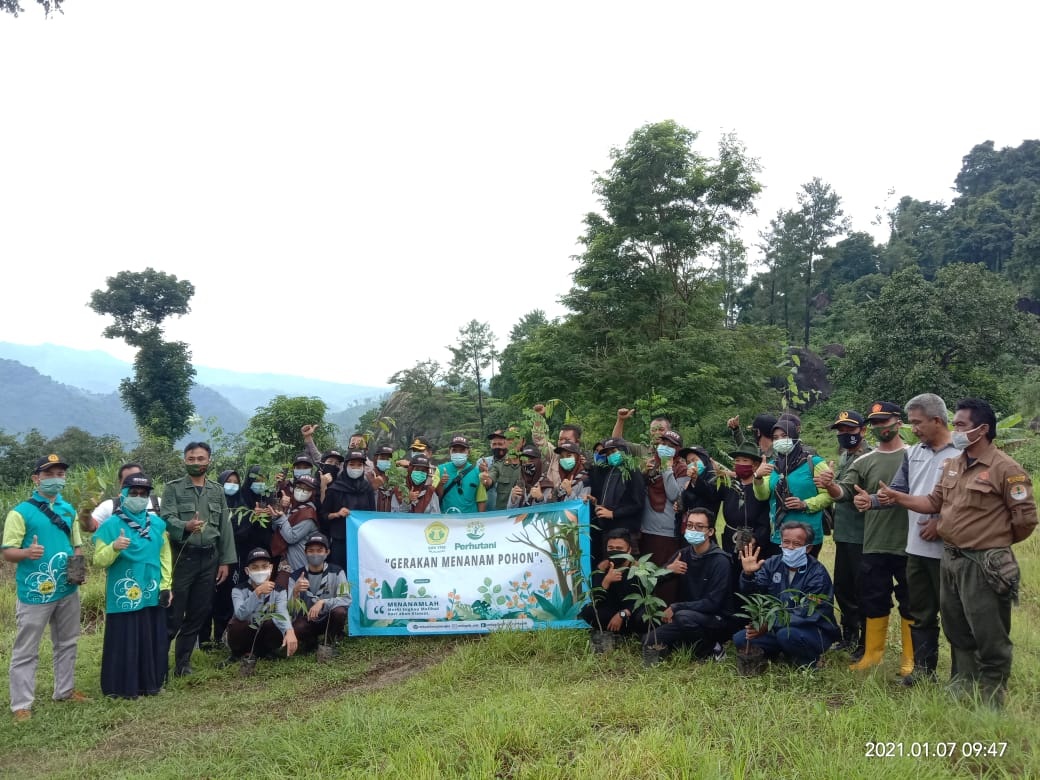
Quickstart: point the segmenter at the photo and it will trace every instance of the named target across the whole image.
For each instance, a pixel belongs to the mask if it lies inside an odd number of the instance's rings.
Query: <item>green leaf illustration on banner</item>
[[[408,584],[405,578],[401,576],[392,587],[387,581],[383,581],[381,585],[381,597],[387,599],[402,599],[408,597]]]

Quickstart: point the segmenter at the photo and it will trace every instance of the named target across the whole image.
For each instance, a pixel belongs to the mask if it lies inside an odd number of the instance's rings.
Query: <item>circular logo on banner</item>
[[[449,530],[445,524],[439,521],[431,522],[426,528],[424,532],[427,543],[432,546],[439,546],[445,544],[448,538]]]

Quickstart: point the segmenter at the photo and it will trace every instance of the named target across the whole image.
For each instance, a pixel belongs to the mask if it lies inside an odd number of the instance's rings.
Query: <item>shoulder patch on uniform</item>
[[[1027,478],[1025,475],[1015,475],[1007,478],[1007,483],[1009,484],[1022,483],[1026,482]]]
[[[1028,495],[1028,490],[1025,484],[1019,483],[1016,484],[1010,489],[1009,494],[1011,498],[1017,501],[1024,500]]]

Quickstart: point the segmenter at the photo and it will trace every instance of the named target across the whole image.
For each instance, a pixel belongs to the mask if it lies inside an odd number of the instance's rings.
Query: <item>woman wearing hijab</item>
[[[824,460],[807,452],[798,438],[798,425],[791,419],[780,419],[772,430],[774,459],[770,462],[763,462],[755,472],[753,480],[754,495],[761,500],[769,499],[772,530],[770,549],[765,551],[766,558],[778,552],[780,543],[780,527],[787,522],[801,522],[811,526],[818,542],[809,548],[808,553],[816,557],[822,547],[823,531],[823,511],[834,502],[826,488],[818,488],[814,481],[815,477],[829,470]]]
[[[310,475],[294,477],[292,494],[289,504],[288,511],[275,517],[272,523],[273,531],[271,545],[272,557],[276,559],[285,556],[287,570],[285,578],[281,581],[282,569],[278,573],[279,581],[275,583],[280,587],[287,586],[290,573],[306,567],[307,561],[305,549],[307,539],[319,531],[318,513],[315,502],[319,491],[318,481]]]
[[[138,472],[125,478],[122,486],[120,506],[95,532],[94,563],[106,569],[106,617],[101,669],[101,689],[109,697],[132,698],[159,693],[168,672],[168,643],[166,609],[170,602],[172,571],[171,551],[165,521],[149,510],[152,481]]]
[[[346,464],[334,481],[327,488],[321,508],[322,524],[321,531],[330,539],[331,545],[330,561],[346,570],[346,519],[352,511],[376,511],[375,490],[366,477],[365,472],[367,457],[363,450],[351,450],[346,453]]]

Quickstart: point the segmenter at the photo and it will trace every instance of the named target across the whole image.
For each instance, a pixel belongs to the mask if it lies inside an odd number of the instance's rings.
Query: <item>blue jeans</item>
[[[746,630],[738,631],[733,637],[734,644],[738,650],[743,649],[749,643],[754,646],[762,648],[768,658],[783,654],[788,656],[799,666],[814,665],[831,643],[830,638],[817,628],[799,627],[785,627],[749,640],[746,635]]]

